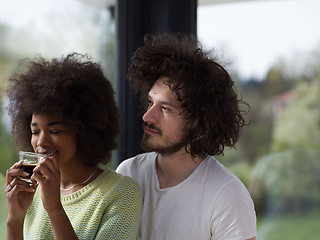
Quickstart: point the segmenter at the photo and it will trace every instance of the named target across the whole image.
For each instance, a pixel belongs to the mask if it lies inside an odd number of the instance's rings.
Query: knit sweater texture
[[[61,203],[69,219],[78,238],[83,240],[98,239],[124,239],[128,240],[133,239],[140,239],[139,230],[142,206],[142,197],[139,185],[132,179],[116,173],[112,169],[108,169],[103,172],[93,181],[81,189],[69,195],[61,196]],[[55,239],[48,214],[43,207],[39,189],[37,189],[32,204],[27,213],[24,225],[24,239],[30,240],[41,239],[47,239],[45,240]]]

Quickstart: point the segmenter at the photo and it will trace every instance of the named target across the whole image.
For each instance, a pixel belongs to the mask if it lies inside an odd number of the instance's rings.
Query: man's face
[[[149,92],[149,105],[147,110],[143,117],[144,125],[144,135],[141,142],[142,149],[148,152],[155,151],[164,154],[169,154],[174,153],[182,149],[186,144],[186,128],[185,119],[182,118],[183,114],[180,114],[183,110],[180,103],[173,94],[167,85],[163,83],[168,79],[165,77],[159,77]]]

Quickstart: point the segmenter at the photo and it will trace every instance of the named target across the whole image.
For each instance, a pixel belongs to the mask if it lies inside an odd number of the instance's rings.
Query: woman
[[[22,165],[21,161],[15,164],[7,171],[5,190],[8,204],[7,239],[130,239],[138,239],[142,197],[140,188],[132,179],[118,174],[108,168],[104,170],[100,168],[98,164],[105,164],[110,160],[112,151],[117,145],[116,139],[120,131],[119,112],[114,100],[114,94],[111,84],[104,76],[100,65],[90,61],[87,56],[74,53],[63,58],[50,61],[40,58],[27,62],[27,69],[23,73],[15,75],[9,79],[10,85],[8,92],[9,104],[8,109],[12,122],[12,133],[13,139],[19,149],[47,155],[35,168],[31,177],[32,183],[24,181],[18,177],[28,175],[18,167]]]

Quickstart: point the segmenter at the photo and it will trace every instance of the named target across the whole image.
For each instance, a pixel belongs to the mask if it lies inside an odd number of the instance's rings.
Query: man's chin
[[[166,146],[162,146],[154,144],[151,143],[150,139],[147,138],[149,137],[144,136],[141,141],[140,148],[146,152],[157,152],[161,154],[172,154],[178,152],[183,148],[184,148],[186,144],[182,141],[177,143]]]
[[[141,141],[140,147],[142,147],[140,148],[146,152],[149,152],[156,151],[155,149],[157,148],[150,143],[149,138],[147,135],[144,135]]]

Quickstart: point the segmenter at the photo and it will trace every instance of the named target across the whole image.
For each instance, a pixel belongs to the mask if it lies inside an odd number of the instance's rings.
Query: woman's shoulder
[[[132,178],[128,176],[125,176],[114,171],[113,169],[108,168],[102,173],[103,175],[102,185],[110,190],[114,190],[122,192],[123,191],[128,191],[133,192],[131,191],[136,191],[140,192],[141,191],[140,187],[136,181]]]

